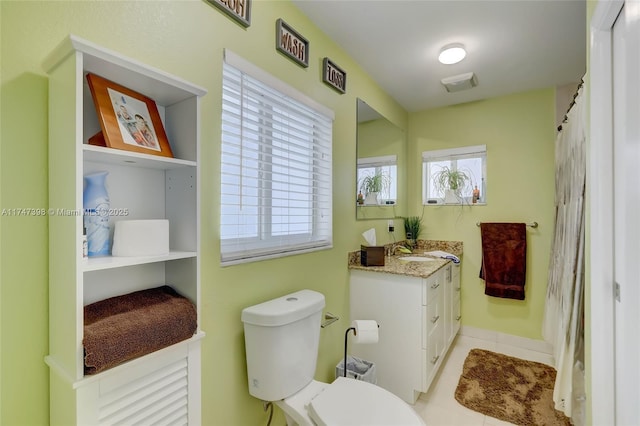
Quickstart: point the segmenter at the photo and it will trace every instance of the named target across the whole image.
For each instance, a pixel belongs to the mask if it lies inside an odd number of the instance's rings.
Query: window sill
[[[485,206],[488,204],[485,202],[481,202],[483,203],[477,202],[479,203],[460,203],[454,204],[434,203],[423,203],[423,206],[429,206],[434,207],[438,206],[439,207],[444,206],[448,207],[471,206]]]

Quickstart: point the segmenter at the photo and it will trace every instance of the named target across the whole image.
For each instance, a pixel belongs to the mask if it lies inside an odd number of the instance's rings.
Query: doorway
[[[637,424],[640,420],[640,407],[637,403],[637,396],[640,391],[640,337],[637,330],[640,323],[640,285],[640,226],[637,213],[640,208],[640,85],[640,4],[635,1],[600,1],[594,13],[591,25],[591,92],[590,96],[591,120],[587,180],[589,192],[590,269],[590,329],[591,383],[590,406],[592,424]]]

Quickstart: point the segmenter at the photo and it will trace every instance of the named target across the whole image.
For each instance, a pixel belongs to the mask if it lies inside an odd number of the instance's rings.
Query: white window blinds
[[[220,227],[222,264],[230,264],[275,257],[328,248],[332,246],[332,118],[310,106],[313,102],[304,102],[305,97],[284,83],[261,71],[229,52],[225,52],[225,62],[223,66],[221,180],[221,208]]]

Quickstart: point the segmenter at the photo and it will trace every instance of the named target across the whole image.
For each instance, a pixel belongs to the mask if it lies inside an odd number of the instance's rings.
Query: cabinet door
[[[437,298],[425,308],[425,317],[423,325],[427,335],[425,348],[427,352],[427,357],[425,365],[424,384],[423,382],[422,392],[426,392],[437,371],[445,352],[445,333],[443,309],[443,303],[438,303]]]
[[[429,304],[438,297],[440,290],[444,284],[444,275],[442,270],[436,272],[432,275],[422,280],[423,281],[422,304],[425,305]]]

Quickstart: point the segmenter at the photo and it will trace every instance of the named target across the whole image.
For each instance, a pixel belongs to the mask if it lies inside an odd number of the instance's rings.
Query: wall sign
[[[251,9],[251,4],[252,0],[206,0],[210,3],[214,5],[234,19],[244,27],[250,27]]]
[[[340,68],[327,57],[325,57],[323,61],[323,82],[324,82],[343,94],[346,92],[346,72]]]
[[[276,49],[304,67],[308,67],[309,55],[309,42],[281,19],[278,19],[276,23]]]

